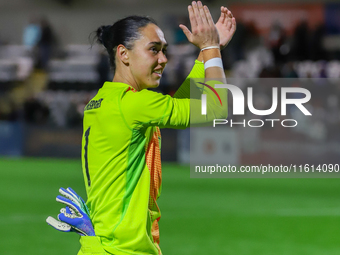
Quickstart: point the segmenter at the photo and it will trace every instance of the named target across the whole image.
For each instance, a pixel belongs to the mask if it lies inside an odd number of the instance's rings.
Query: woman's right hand
[[[197,3],[194,1],[191,3],[193,4],[188,6],[189,17],[192,31],[190,31],[187,27],[183,25],[179,25],[190,42],[201,49],[206,47],[213,46],[219,46],[219,35],[210,13],[210,12],[207,6],[203,6],[199,0]]]

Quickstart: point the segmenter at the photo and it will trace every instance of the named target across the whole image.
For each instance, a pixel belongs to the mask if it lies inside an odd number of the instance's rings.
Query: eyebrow
[[[148,44],[156,45],[160,45],[161,47],[162,43],[158,41],[154,41],[156,42],[151,42]],[[164,47],[167,47],[168,45],[168,43],[166,43],[165,42]]]

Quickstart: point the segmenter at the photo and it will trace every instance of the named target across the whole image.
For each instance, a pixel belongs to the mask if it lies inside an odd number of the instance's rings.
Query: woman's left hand
[[[236,21],[231,12],[225,7],[221,6],[221,13],[220,17],[218,21],[215,25],[217,29],[220,39],[220,48],[221,50],[225,48],[228,44],[232,38],[236,30]]]

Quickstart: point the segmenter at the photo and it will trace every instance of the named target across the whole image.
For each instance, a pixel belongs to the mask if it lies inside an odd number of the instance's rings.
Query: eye
[[[167,49],[163,49],[162,51],[165,56],[167,52]]]
[[[155,54],[159,53],[158,52],[158,49],[155,47],[151,47],[150,50]]]

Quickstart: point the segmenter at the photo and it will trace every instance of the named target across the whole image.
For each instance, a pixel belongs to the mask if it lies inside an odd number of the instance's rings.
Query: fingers
[[[214,22],[212,18],[211,14],[207,6],[204,6],[204,10],[208,23],[210,26],[214,26]]]
[[[68,214],[74,214],[74,213],[67,205],[65,208],[65,212]]]
[[[228,17],[226,20],[226,28],[227,30],[231,30],[232,24],[232,19]]]
[[[200,1],[198,1],[197,4],[199,12],[200,18],[201,16],[202,23],[203,25],[207,25],[208,23],[207,17],[205,11],[205,9]]]
[[[72,214],[68,214],[65,209],[64,207],[64,211],[63,209],[59,215],[58,213],[58,218],[59,220],[68,224],[72,226],[76,223],[74,222],[78,222],[79,218],[80,217],[74,217],[76,216]]]
[[[221,7],[221,14],[218,21],[219,22],[223,24],[225,19],[224,7],[222,5]]]
[[[233,16],[231,12],[229,10],[230,15],[229,13],[227,20],[226,18],[227,22],[226,29],[231,31],[235,32],[236,28],[236,20]]]
[[[66,208],[61,208],[60,213],[65,215],[66,217],[74,219],[75,218],[79,218],[74,211],[75,210],[73,210],[68,206],[64,207]]]
[[[191,27],[192,30],[197,27],[197,23],[193,8],[192,7],[190,4],[188,7],[189,16]]]
[[[192,7],[194,14],[196,20],[197,26],[202,26],[203,22],[198,6],[196,2],[194,0],[192,3]]]
[[[205,47],[218,44],[219,39],[217,30],[209,10],[206,6],[203,6],[201,1],[193,1],[191,5],[188,6],[189,15],[191,26],[191,31],[185,26],[181,24],[179,27],[181,28],[190,42],[201,49]]]
[[[63,222],[65,222],[65,224],[70,226],[70,231],[72,231],[72,228],[79,234],[83,236],[84,236],[88,235],[81,229],[77,227],[80,225],[81,225],[82,221],[82,220],[78,218],[74,218],[68,217],[70,216],[64,213],[66,212],[63,212],[58,215],[58,219]]]
[[[233,16],[232,12],[227,8],[223,6],[221,6],[221,15],[218,22],[222,23],[226,28],[228,30],[236,31],[236,21],[234,17]]]
[[[179,26],[183,31],[189,41],[191,42],[191,38],[192,34],[188,28],[184,25],[180,24]]]
[[[58,195],[56,199],[56,201],[64,204],[68,206],[73,210],[74,210],[76,214],[80,217],[84,214],[80,213],[82,212],[78,205],[77,205],[72,201],[68,199],[63,197],[63,196]]]
[[[81,198],[72,188],[68,187],[67,190],[69,193],[73,195],[73,197],[77,198],[75,199],[79,199],[83,200]]]
[[[227,7],[221,6],[221,12],[220,21],[222,22],[226,22],[226,19],[229,18],[229,19],[233,18],[233,14],[231,12]]]
[[[236,30],[236,21],[234,17],[232,19],[232,27],[231,28],[234,33]]]
[[[66,207],[61,209],[60,212],[61,212],[58,216],[59,221],[64,222],[71,227],[70,231],[73,231],[77,233],[82,236],[87,236],[88,234],[84,231],[81,229],[80,229],[82,225],[86,225],[86,223],[84,217],[77,217],[77,216],[74,211],[70,207],[66,206]],[[94,232],[92,225],[91,225],[93,232]]]
[[[224,12],[226,20],[231,20],[233,18],[233,14],[231,12],[228,8],[224,7]]]
[[[69,224],[62,222],[61,222],[50,216],[46,219],[47,224],[48,224],[56,229],[60,231],[66,232],[70,232],[71,230],[71,226]]]
[[[78,200],[78,198],[71,192],[70,192],[67,190],[63,188],[60,188],[59,190],[60,194],[69,199],[73,202],[78,206],[81,207],[81,205]]]
[[[72,188],[69,187],[68,186],[67,191],[74,196],[77,200],[80,208],[84,211],[85,211],[86,214],[90,215],[90,211],[86,204],[86,203],[82,198],[82,197],[77,194]]]
[[[58,214],[58,219],[62,222],[64,222],[71,226],[71,231],[76,231],[78,234],[88,236],[88,235],[95,236],[95,233],[91,221],[87,215],[83,215],[82,217],[77,217],[77,216],[73,211],[73,209],[66,206],[66,208],[62,208],[60,212],[62,213]]]
[[[233,18],[233,13],[232,15],[231,11],[226,8],[227,10],[227,15],[230,19]]]
[[[230,30],[232,27],[232,20],[233,16],[231,12],[226,8],[227,12],[226,13],[227,29]]]

